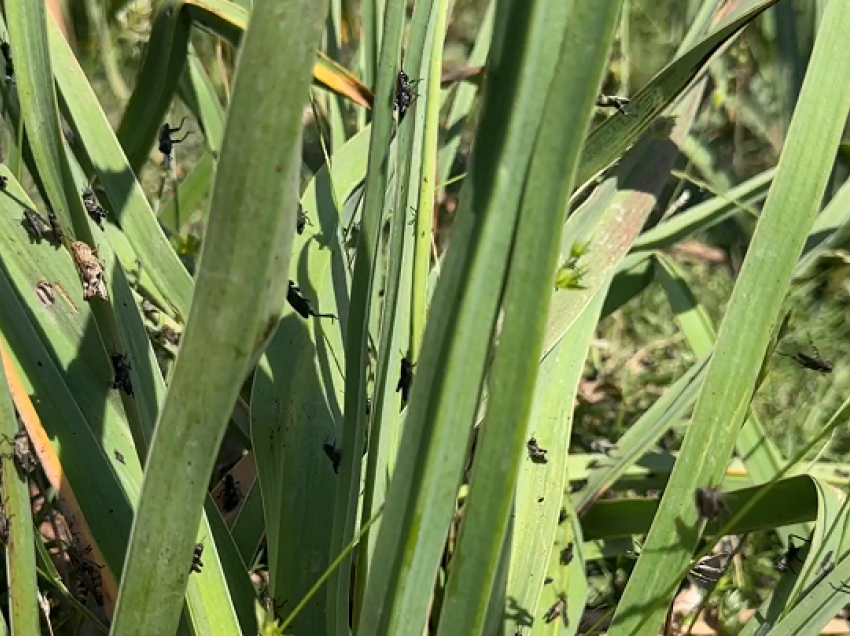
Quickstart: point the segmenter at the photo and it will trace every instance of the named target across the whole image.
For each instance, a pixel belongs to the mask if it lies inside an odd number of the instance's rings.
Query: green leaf
[[[540,122],[534,154],[526,174],[513,249],[502,303],[504,319],[488,382],[489,400],[476,447],[470,488],[456,550],[458,557],[450,567],[438,634],[483,634],[485,616],[510,518],[519,467],[525,452],[523,445],[542,350],[552,285],[562,238],[550,228],[563,226],[582,146],[604,72],[622,3],[618,0],[591,3],[571,3],[565,28],[552,34],[561,44]],[[547,7],[543,2],[533,9],[544,13],[563,3],[556,0]],[[555,511],[557,499],[549,505]],[[531,37],[545,37],[542,32]]]
[[[152,633],[173,633],[178,623],[209,478],[219,446],[245,375],[277,326],[286,285],[292,239],[295,230],[302,109],[309,85],[310,70],[324,19],[326,3],[298,0],[282,4],[269,0],[255,2],[252,24],[243,44],[191,311],[172,379],[147,460],[146,473],[127,558],[112,631],[116,636],[135,633],[141,623]],[[238,627],[223,625],[218,629],[236,631]]]

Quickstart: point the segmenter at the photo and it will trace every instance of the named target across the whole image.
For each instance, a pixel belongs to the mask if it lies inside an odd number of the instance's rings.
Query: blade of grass
[[[517,230],[503,301],[504,320],[488,384],[491,394],[477,443],[470,489],[456,549],[457,558],[450,568],[438,635],[481,633],[512,506],[520,462],[526,451],[523,446],[544,340],[547,317],[562,238],[550,228],[563,226],[584,137],[603,77],[623,0],[572,4],[551,83],[545,90],[547,97],[533,157],[526,177]],[[548,506],[554,511],[560,502],[553,498]]]
[[[392,134],[394,98],[405,15],[405,3],[400,0],[389,0],[386,5],[375,95],[375,106],[364,195],[362,216],[352,277],[346,338],[345,366],[344,422],[342,434],[343,455],[340,469],[342,478],[337,494],[330,551],[332,557],[342,553],[343,548],[354,536],[361,480],[362,454],[354,449],[362,449],[365,440],[367,345],[370,334],[371,301],[373,296],[383,211],[388,181],[389,146]],[[342,636],[349,633],[349,599],[351,559],[349,554],[331,576],[328,583],[328,633],[332,636]]]
[[[0,455],[0,467],[2,471],[3,497],[1,514],[6,525],[6,553],[7,579],[10,592],[8,612],[15,634],[37,634],[40,630],[39,610],[37,602],[37,584],[32,514],[27,479],[16,467],[13,456],[7,452]],[[20,431],[6,376],[15,372],[4,343],[0,340],[0,427],[0,434],[6,439],[12,439]]]
[[[563,579],[559,550],[552,550],[555,538],[564,548],[570,539],[563,535],[575,524],[579,531],[578,516],[570,509],[570,524],[558,526],[562,496],[568,484],[567,451],[572,430],[574,411],[572,406],[607,288],[603,287],[564,338],[541,363],[526,437],[535,437],[542,448],[548,449],[546,468],[524,457],[519,473],[514,506],[515,513],[513,529],[509,536],[510,564],[505,593],[506,604],[502,609],[503,617],[507,617],[506,633],[514,633],[527,623],[527,614],[537,617],[546,573],[554,574],[561,592],[570,584],[584,583],[585,579],[570,570],[568,585]],[[576,602],[584,593],[571,587],[569,591],[571,624],[578,623],[576,613],[581,611],[583,604]],[[576,555],[576,563],[583,562],[580,547]],[[552,562],[558,566],[547,567]]]
[[[297,0],[283,4],[268,0],[257,0],[240,58],[211,209],[191,311],[172,379],[151,448],[112,629],[114,636],[134,634],[143,623],[150,632],[173,633],[178,623],[203,502],[217,451],[239,390],[259,348],[277,327],[295,226],[302,108],[307,94],[311,68],[325,15],[325,3]],[[282,277],[282,286],[272,283]],[[256,233],[257,223],[265,230]]]
[[[525,3],[511,1],[502,6],[503,14],[497,14],[489,88],[491,97],[485,100],[469,177],[465,181],[452,240],[434,296],[396,466],[390,488],[358,628],[362,633],[387,634],[402,629],[416,634],[424,627],[427,608],[453,510],[471,427],[475,417],[519,207],[521,189],[543,108],[539,95],[549,87],[569,10],[561,6],[531,12]]]
[[[322,446],[331,443],[345,456],[346,450],[341,442],[343,389],[344,326],[347,322],[349,289],[344,250],[338,241],[344,210],[365,177],[371,130],[370,126],[353,137],[318,171],[303,193],[301,204],[312,225],[295,238],[290,272],[309,299],[318,299],[317,310],[336,314],[340,320],[329,329],[321,318],[305,322],[289,307],[259,364],[252,389],[251,408],[251,431],[268,537],[271,594],[281,599],[303,598],[334,554],[330,553],[330,533],[334,520],[334,489],[348,490],[344,473],[336,476]],[[325,630],[327,597],[315,598],[299,617],[297,628]],[[283,394],[294,404],[304,404],[308,407],[281,410],[280,403]]]

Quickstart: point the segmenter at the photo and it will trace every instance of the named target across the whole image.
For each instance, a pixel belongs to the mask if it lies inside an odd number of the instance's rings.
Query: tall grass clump
[[[841,315],[850,209],[844,131],[850,106],[850,8],[837,1],[796,8],[787,0],[673,3],[618,0],[361,1],[181,0],[56,2],[3,2],[0,78],[5,163],[0,164],[0,405],[1,537],[7,554],[3,603],[6,633],[413,635],[608,633],[618,636],[679,632],[710,616],[725,634],[817,634],[845,604],[850,574],[846,457],[849,386],[838,321],[816,316]]]

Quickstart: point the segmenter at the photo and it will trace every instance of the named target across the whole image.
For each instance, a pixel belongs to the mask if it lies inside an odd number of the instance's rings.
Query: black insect
[[[22,429],[11,439],[4,435],[3,439],[12,446],[12,452],[11,456],[25,474],[29,474],[34,470],[38,463],[38,459],[33,451],[30,439],[25,429]]]
[[[560,564],[565,566],[569,564],[573,559],[574,553],[574,545],[572,541],[560,552],[559,558]]]
[[[165,156],[165,167],[167,168],[172,160],[173,146],[183,142],[192,132],[188,131],[179,139],[173,139],[172,135],[180,131],[188,117],[184,117],[178,127],[170,127],[167,122],[163,123],[158,135],[158,150]]]
[[[562,507],[559,513],[558,524],[559,525],[560,525],[566,521],[568,517],[568,513],[565,507]]]
[[[332,314],[321,314],[314,311],[311,306],[309,300],[303,294],[297,285],[290,280],[287,295],[287,300],[294,310],[305,319],[311,316],[319,318],[327,318],[336,319],[336,316]]]
[[[713,520],[718,518],[722,512],[726,511],[727,507],[724,501],[724,493],[715,487],[702,487],[696,489],[695,496],[695,501],[700,520]]]
[[[6,513],[6,502],[0,498],[0,540],[4,545],[8,544],[10,528],[9,527],[9,518]]]
[[[598,95],[596,102],[597,106],[605,108],[614,108],[621,114],[626,116],[630,115],[624,107],[630,103],[630,99],[622,96]]]
[[[536,438],[532,437],[527,441],[526,446],[528,451],[529,457],[534,464],[546,464],[548,461],[547,456],[548,450],[541,448],[538,444]]]
[[[300,204],[298,206],[297,217],[296,231],[300,236],[305,231],[307,224],[312,225],[306,212]]]
[[[221,495],[222,510],[226,513],[230,512],[238,506],[242,498],[242,493],[238,481],[236,481],[232,474],[228,473],[225,477]]]
[[[32,243],[40,243],[44,237],[45,232],[49,231],[50,227],[43,217],[33,210],[24,207],[23,216],[21,223],[27,232],[30,238]]]
[[[204,564],[201,559],[202,554],[204,549],[203,543],[197,543],[194,548],[193,553],[192,561],[190,567],[190,574],[193,572],[200,573]]]
[[[0,190],[5,190],[7,186],[8,180],[8,178],[4,176],[0,175]]]
[[[543,617],[545,622],[548,624],[561,617],[565,626],[568,626],[568,619],[566,613],[566,594],[562,592],[558,594],[558,598],[554,604],[547,610]]]
[[[121,463],[121,464],[125,464],[125,459],[122,453],[121,454],[118,450],[114,450],[114,455],[117,461]]]
[[[80,565],[81,583],[84,589],[93,596],[96,602],[99,606],[103,606],[105,601],[102,588],[102,577],[100,573],[101,566],[94,563],[87,559],[83,559]]]
[[[112,385],[112,389],[118,389],[124,392],[126,395],[133,396],[133,389],[130,374],[131,367],[126,354],[112,353],[110,355],[114,373]]]
[[[789,570],[796,573],[796,571],[793,566],[794,561],[802,564],[803,562],[800,556],[803,546],[801,545],[795,545],[793,539],[797,539],[804,542],[810,543],[809,539],[793,534],[789,536],[787,549],[777,560],[775,564],[777,570],[781,573],[783,573]]]
[[[331,461],[334,472],[337,474],[339,473],[339,469],[341,462],[342,457],[340,451],[333,444],[325,443],[322,448],[325,453]]]
[[[833,363],[828,359],[821,357],[816,347],[813,346],[814,355],[801,351],[799,351],[791,355],[780,352],[780,355],[790,358],[806,369],[828,374],[832,372],[834,368]]]
[[[6,79],[9,80],[13,79],[14,75],[14,64],[12,56],[10,44],[3,40],[0,44],[0,54],[1,52],[5,62],[5,71]]]
[[[572,481],[570,484],[569,489],[570,495],[580,491],[589,484],[587,479],[581,479],[580,480]]]
[[[414,376],[414,366],[407,357],[402,357],[400,364],[400,373],[397,385],[396,392],[401,392],[402,402],[406,404],[409,400],[410,392]]]
[[[396,90],[393,103],[393,107],[398,113],[399,121],[401,121],[410,106],[418,95],[414,90],[414,85],[420,80],[410,80],[407,74],[402,70],[400,70],[397,77],[397,81]]]
[[[89,216],[98,226],[102,230],[104,229],[102,224],[107,215],[107,213],[104,208],[100,205],[94,192],[91,188],[85,188],[82,193],[82,198],[86,211]]]
[[[58,247],[61,246],[64,239],[64,233],[56,215],[52,210],[48,210],[48,220],[53,238],[53,244]]]

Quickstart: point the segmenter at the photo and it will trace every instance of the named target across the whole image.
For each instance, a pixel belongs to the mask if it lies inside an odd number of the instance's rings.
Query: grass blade
[[[284,3],[257,0],[240,59],[196,285],[190,316],[146,467],[146,474],[127,559],[112,634],[135,634],[142,623],[150,632],[173,633],[178,623],[209,476],[234,403],[249,366],[278,323],[296,218],[296,180],[301,137],[300,120],[309,85],[310,72],[325,15],[326,3],[303,0]],[[282,286],[270,283],[282,276]],[[265,232],[255,232],[258,223]]]

